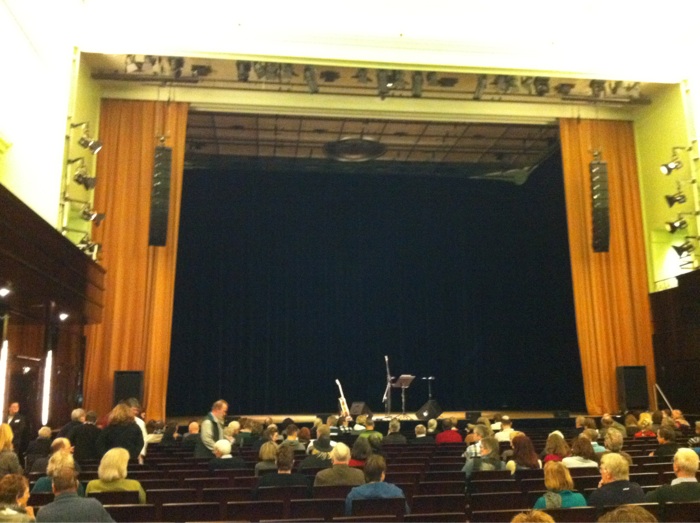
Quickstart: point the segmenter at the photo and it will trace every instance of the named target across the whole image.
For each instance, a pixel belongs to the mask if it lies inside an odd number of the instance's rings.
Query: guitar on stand
[[[344,418],[350,416],[350,412],[346,401],[340,381],[337,378],[335,381],[338,387],[340,392],[340,396],[338,400],[340,409],[340,416]]]

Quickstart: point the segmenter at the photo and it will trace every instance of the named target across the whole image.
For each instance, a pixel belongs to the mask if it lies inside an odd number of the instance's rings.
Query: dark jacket
[[[71,493],[64,493],[57,495],[54,501],[40,508],[36,516],[36,522],[112,522],[114,521],[98,500],[94,498],[81,498],[74,492]]]
[[[100,459],[102,455],[99,451],[97,445],[97,441],[101,433],[101,429],[94,424],[90,423],[85,423],[75,428],[72,433],[71,442],[74,447],[74,459],[79,462],[87,460],[95,460]]]
[[[102,430],[97,440],[97,448],[101,457],[109,450],[113,448],[120,447],[127,449],[132,460],[137,459],[144,445],[143,435],[141,430],[135,422],[124,424],[115,424],[109,425]]]

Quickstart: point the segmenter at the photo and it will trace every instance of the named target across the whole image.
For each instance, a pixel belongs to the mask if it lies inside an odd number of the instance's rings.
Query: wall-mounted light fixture
[[[97,154],[99,152],[103,145],[101,141],[92,138],[89,134],[89,122],[83,122],[71,124],[71,128],[83,128],[83,133],[78,142],[80,146],[88,150],[93,154]]]
[[[305,66],[303,74],[303,77],[311,94],[317,94],[319,91],[317,76],[316,68],[313,66]]]
[[[690,241],[686,240],[683,244],[679,245],[674,245],[672,246],[675,251],[680,258],[684,257],[688,255],[695,250],[695,247]],[[693,238],[691,237],[685,237],[688,238]]]
[[[74,174],[73,179],[76,183],[83,186],[87,190],[91,190],[95,188],[97,182],[97,178],[90,176],[86,165],[83,156],[75,159],[69,159],[67,163],[70,164],[77,162],[80,162],[80,164],[77,168]]]
[[[676,204],[681,204],[686,203],[687,200],[685,194],[681,192],[678,192],[672,195],[665,195],[665,197],[668,207],[672,207]]]
[[[99,226],[106,216],[104,213],[99,213],[95,211],[86,205],[81,212],[81,218],[86,221],[90,221],[94,223],[95,226]]]
[[[688,228],[688,222],[684,218],[680,217],[676,220],[671,222],[666,222],[666,230],[670,233],[674,233],[679,230]]]

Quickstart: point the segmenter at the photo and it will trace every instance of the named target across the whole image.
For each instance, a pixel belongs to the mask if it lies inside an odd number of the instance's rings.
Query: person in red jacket
[[[438,445],[450,443],[463,443],[461,434],[457,431],[453,429],[453,422],[449,419],[444,419],[442,422],[443,431],[436,435],[435,440],[436,444]]]

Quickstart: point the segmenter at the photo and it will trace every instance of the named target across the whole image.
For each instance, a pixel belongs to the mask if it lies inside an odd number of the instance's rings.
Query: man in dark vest
[[[228,411],[228,403],[224,400],[217,400],[212,406],[211,412],[205,418],[202,422],[200,428],[200,438],[195,447],[194,456],[198,458],[214,458],[214,446],[217,441],[225,438],[224,433],[224,423],[225,417]]]

